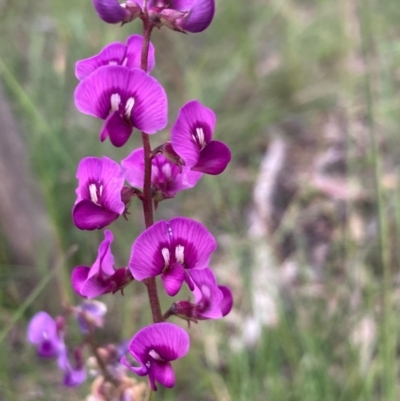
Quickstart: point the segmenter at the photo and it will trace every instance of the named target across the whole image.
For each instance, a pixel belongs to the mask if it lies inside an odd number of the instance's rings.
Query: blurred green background
[[[213,260],[220,281],[231,286],[235,295],[234,311],[223,321],[202,323],[191,328],[192,348],[188,357],[175,363],[177,382],[176,389],[158,392],[155,400],[206,401],[337,401],[398,400],[400,396],[399,363],[399,341],[400,181],[400,119],[400,8],[396,0],[249,0],[218,0],[215,20],[204,33],[185,35],[163,29],[153,34],[157,62],[154,74],[169,93],[169,128],[183,103],[197,98],[217,113],[216,137],[230,145],[234,158],[223,176],[203,178],[196,188],[159,205],[156,219],[185,215],[203,221],[218,239],[219,249]],[[77,389],[63,389],[53,363],[38,360],[33,349],[24,342],[27,320],[40,309],[59,314],[62,302],[78,302],[70,287],[69,274],[74,265],[93,263],[103,233],[78,231],[71,222],[71,208],[75,200],[76,167],[81,157],[107,155],[119,161],[141,144],[135,135],[122,150],[97,140],[101,121],[77,113],[73,103],[75,61],[95,54],[108,43],[140,32],[139,20],[121,27],[107,25],[98,19],[89,0],[0,0],[0,80],[2,95],[17,129],[18,157],[5,150],[6,124],[1,120],[0,187],[16,189],[3,195],[12,199],[0,222],[0,400],[84,400],[89,384]],[[99,332],[99,342],[120,341],[150,322],[146,294],[139,282],[126,289],[125,296],[104,296],[110,312],[105,328]],[[132,203],[129,223],[121,219],[111,227],[116,238],[113,247],[118,267],[126,266],[132,241],[143,228],[140,203]],[[31,251],[22,259],[22,235],[13,234],[4,216],[24,219]],[[169,129],[151,138],[153,147],[168,139]],[[27,196],[26,209],[17,207],[20,192]],[[269,310],[262,301],[264,295],[273,303]],[[72,330],[70,342],[78,341],[78,333]],[[29,212],[34,202],[42,213]],[[163,298],[164,310],[171,301]]]

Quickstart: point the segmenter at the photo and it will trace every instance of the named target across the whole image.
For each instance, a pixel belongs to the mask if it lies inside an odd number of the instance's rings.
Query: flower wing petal
[[[144,152],[143,148],[138,148],[133,151],[130,155],[121,161],[121,165],[125,172],[125,177],[129,184],[137,188],[143,188],[144,174]]]

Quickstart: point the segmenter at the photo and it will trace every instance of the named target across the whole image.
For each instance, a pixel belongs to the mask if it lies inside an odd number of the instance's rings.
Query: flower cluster
[[[213,138],[216,122],[215,113],[196,99],[182,105],[170,132],[170,140],[151,150],[148,137],[167,127],[168,101],[164,87],[150,74],[155,65],[155,50],[149,40],[152,29],[164,26],[179,32],[201,32],[210,24],[214,14],[214,0],[131,0],[121,3],[117,0],[93,0],[94,6],[100,17],[108,23],[127,23],[139,17],[143,22],[144,35],[131,35],[125,43],[117,42],[107,45],[96,55],[76,63],[75,75],[79,81],[74,95],[76,108],[80,111],[105,121],[98,136],[102,142],[108,139],[114,147],[128,147],[131,134],[141,133],[144,147],[132,150],[120,163],[107,157],[85,157],[79,164],[76,175],[78,182],[76,201],[72,211],[73,222],[80,230],[93,230],[106,228],[122,215],[127,219],[128,211],[134,198],[142,202],[147,227],[133,242],[130,257],[125,267],[115,268],[111,247],[114,237],[110,230],[104,230],[104,238],[99,247],[97,257],[93,264],[74,267],[71,278],[72,286],[78,295],[90,300],[104,294],[121,292],[133,280],[144,281],[149,289],[159,275],[168,296],[176,296],[184,284],[191,291],[193,300],[176,301],[162,316],[157,294],[148,289],[154,323],[140,330],[129,342],[127,355],[121,355],[122,366],[140,376],[148,376],[151,389],[157,390],[157,382],[167,387],[173,387],[176,379],[170,362],[184,356],[189,350],[189,336],[183,328],[165,321],[174,316],[196,323],[201,320],[222,318],[230,312],[233,302],[231,291],[225,286],[219,286],[210,265],[211,256],[217,247],[216,239],[200,222],[184,217],[175,217],[168,221],[161,220],[153,224],[153,211],[160,201],[172,198],[180,191],[194,187],[204,174],[217,175],[224,171],[232,157],[227,145]],[[36,345],[40,356],[57,358],[59,367],[65,372],[65,384],[76,385],[86,379],[81,344],[71,354],[63,342],[63,327],[44,312],[40,312],[32,320],[28,329],[28,340]],[[90,339],[92,328],[101,326],[103,315],[94,301],[87,301],[74,310],[81,330]],[[98,359],[103,371],[101,380],[122,381],[121,375],[111,373],[116,370]]]

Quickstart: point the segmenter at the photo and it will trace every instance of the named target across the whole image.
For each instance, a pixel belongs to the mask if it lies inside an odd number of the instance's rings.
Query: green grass
[[[399,155],[400,151],[400,96],[398,83],[400,60],[399,24],[400,10],[396,0],[372,1],[280,0],[241,2],[237,0],[219,0],[214,22],[208,30],[199,35],[182,35],[163,29],[154,33],[157,63],[154,74],[166,88],[169,99],[169,127],[183,102],[196,98],[214,109],[218,117],[216,136],[232,147],[233,161],[225,174],[217,177],[204,177],[196,189],[178,195],[176,200],[160,203],[157,219],[183,214],[202,220],[217,237],[229,234],[229,243],[220,244],[219,262],[230,269],[236,293],[235,313],[239,322],[203,322],[193,330],[193,346],[189,356],[176,364],[178,381],[175,390],[159,391],[155,400],[278,401],[396,401],[400,393],[399,368],[399,298],[398,293],[400,221]],[[270,139],[270,127],[292,118],[302,121],[316,136],[320,135],[320,123],[326,115],[345,115],[347,136],[348,178],[361,184],[367,193],[369,212],[363,216],[376,222],[378,236],[360,243],[353,237],[351,217],[356,215],[358,204],[347,202],[348,218],[337,244],[336,254],[340,267],[329,266],[320,282],[323,292],[312,296],[304,290],[314,283],[305,274],[295,291],[286,294],[279,304],[279,322],[275,327],[265,328],[257,344],[234,353],[229,344],[237,334],[250,308],[251,243],[247,239],[247,212],[251,204],[251,192],[261,159]],[[82,157],[108,155],[118,160],[124,158],[131,149],[115,149],[107,142],[101,145],[97,139],[100,122],[78,113],[73,104],[75,61],[93,54],[110,41],[123,39],[140,29],[139,21],[122,27],[104,25],[95,15],[90,0],[13,1],[0,2],[0,79],[18,121],[29,151],[29,161],[43,195],[64,256],[54,273],[65,297],[72,297],[68,273],[77,264],[92,263],[101,235],[97,232],[81,232],[72,225],[70,211],[75,198],[75,168]],[[13,266],[3,239],[0,250],[0,400],[36,399],[33,391],[39,391],[41,400],[69,400],[82,398],[88,389],[63,390],[52,364],[38,362],[32,349],[24,343],[27,319],[36,311],[47,306],[40,293],[49,290],[54,301],[50,307],[56,310],[60,295],[48,285],[50,268],[44,264],[46,250],[39,251],[36,267]],[[131,335],[140,327],[149,323],[148,313],[141,314],[139,301],[145,299],[142,286],[134,285],[123,297],[106,297],[112,322],[102,335],[105,340],[117,340]],[[143,226],[139,204],[133,204],[130,224],[119,220],[112,228],[117,239],[114,248],[118,266],[126,265],[130,245]],[[375,335],[365,358],[353,339],[362,321],[374,324]],[[19,278],[32,276],[31,293],[18,293]],[[307,202],[299,196],[294,201],[294,213],[301,214]],[[167,138],[167,130],[152,140],[154,146]],[[360,122],[367,128],[367,136],[360,136],[356,128]],[[296,222],[287,220],[287,229],[296,232]],[[130,141],[131,148],[140,146],[139,137]],[[394,177],[394,185],[385,185],[387,177]],[[77,252],[68,252],[76,245]]]

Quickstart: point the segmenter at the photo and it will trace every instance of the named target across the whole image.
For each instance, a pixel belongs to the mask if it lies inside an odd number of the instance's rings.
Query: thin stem
[[[150,227],[154,223],[153,210],[153,203],[151,189],[151,170],[152,166],[151,161],[151,146],[148,134],[142,132],[142,138],[144,153],[144,173],[143,196],[142,205],[143,203],[143,210],[146,228]],[[147,278],[145,282],[147,289],[153,319],[153,323],[162,322],[163,319],[158,294],[156,281],[155,278]],[[153,27],[146,17],[143,21],[143,41],[141,59],[141,68],[147,72],[149,47],[151,34]]]
[[[104,361],[98,351],[98,349],[95,343],[94,336],[95,335],[91,334],[86,338],[86,342],[89,346],[93,355],[96,359],[98,365],[100,369],[105,380],[113,384],[114,387],[119,387],[120,383],[116,378],[111,375]]]

